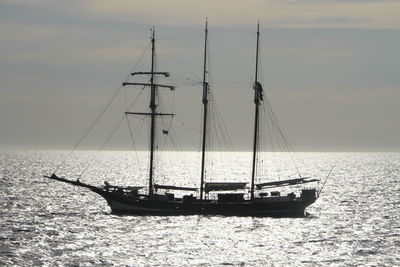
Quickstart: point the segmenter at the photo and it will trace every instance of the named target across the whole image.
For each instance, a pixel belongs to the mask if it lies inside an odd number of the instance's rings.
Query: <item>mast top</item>
[[[259,52],[259,34],[260,36],[259,28],[260,24],[258,19],[257,26],[257,34],[256,51],[256,61],[255,78],[255,82],[257,85],[258,81],[258,68]]]

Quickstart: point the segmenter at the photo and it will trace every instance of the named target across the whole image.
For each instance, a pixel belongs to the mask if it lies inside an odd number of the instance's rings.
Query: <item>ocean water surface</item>
[[[146,153],[104,152],[97,155],[93,152],[77,152],[73,154],[61,151],[2,151],[0,155],[0,266],[65,265],[88,266],[92,265],[147,266],[400,266],[400,153],[296,153],[294,157],[298,165],[290,167],[294,160],[285,154],[267,154],[262,164],[266,171],[259,171],[261,179],[294,177],[295,170],[318,178],[325,178],[332,166],[335,166],[320,198],[307,209],[309,215],[304,218],[276,218],[205,216],[119,216],[110,214],[110,209],[102,198],[87,190],[44,178],[43,175],[49,175],[62,163],[57,172],[59,175],[97,185],[101,185],[106,180],[112,184],[129,185],[145,185],[148,165]],[[199,169],[199,154],[194,152],[167,153],[157,163],[156,182],[192,186],[198,185]],[[213,153],[208,164],[207,177],[213,177],[217,180],[249,181],[251,154],[247,153]]]

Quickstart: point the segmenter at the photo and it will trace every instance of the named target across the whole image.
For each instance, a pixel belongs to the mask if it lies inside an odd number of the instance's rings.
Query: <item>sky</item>
[[[372,0],[212,0],[195,1],[171,0],[136,1],[76,0],[67,1],[33,0],[0,0],[0,149],[72,149],[136,64],[148,46],[151,26],[156,28],[158,70],[177,73],[195,83],[201,82],[204,22],[207,16],[210,29],[210,58],[212,62],[213,91],[234,147],[239,150],[251,150],[253,119],[253,93],[251,86],[254,78],[255,30],[258,19],[261,26],[261,81],[286,136],[297,151],[400,151],[400,15],[400,1]],[[177,115],[179,123],[191,129],[195,145],[182,139],[181,148],[197,148],[201,119],[201,86],[178,87],[174,94],[174,111]],[[104,134],[115,125],[110,116],[123,113],[127,96],[133,98],[137,92],[132,89],[124,89],[122,96],[116,100],[98,131]],[[145,108],[148,100],[143,97],[138,108]],[[138,67],[148,68],[148,60],[144,59]],[[116,133],[115,147],[121,144]],[[94,144],[88,143],[85,148],[96,148]],[[92,134],[94,139],[105,138]]]

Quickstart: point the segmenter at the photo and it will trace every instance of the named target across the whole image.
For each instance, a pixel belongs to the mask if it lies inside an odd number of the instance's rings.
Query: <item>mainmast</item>
[[[257,165],[256,167],[257,155],[257,149],[259,141],[259,109],[260,103],[263,97],[262,94],[262,87],[260,83],[258,81],[258,69],[259,47],[259,23],[258,21],[257,28],[257,32],[256,55],[255,78],[254,86],[253,87],[255,95],[254,94],[255,112],[254,128],[253,149],[252,174],[250,196],[251,200],[255,199],[254,198],[254,184]]]
[[[207,43],[208,27],[208,23],[206,19],[205,28],[205,34],[204,55],[203,80],[203,96],[202,100],[203,106],[203,126],[202,147],[202,156],[201,171],[200,192],[200,200],[203,200],[204,177],[205,175],[205,165],[206,143],[207,122],[208,106],[208,83],[206,82],[207,64]]]
[[[157,87],[155,86],[154,79],[155,57],[155,30],[153,25],[151,42],[152,46],[151,62],[150,85],[151,92],[150,101],[151,116],[150,139],[150,157],[149,180],[149,195],[151,196],[153,193],[153,169],[154,159],[155,137],[155,126],[156,100],[155,102],[156,95],[156,91]]]

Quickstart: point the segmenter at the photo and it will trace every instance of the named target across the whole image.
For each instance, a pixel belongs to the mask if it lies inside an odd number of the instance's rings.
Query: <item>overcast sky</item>
[[[159,67],[159,71],[170,71],[200,82],[202,67],[203,24],[207,16],[210,28],[210,47],[214,93],[234,145],[238,150],[251,150],[253,103],[251,86],[254,70],[255,29],[258,18],[261,24],[262,58],[262,82],[283,129],[294,147],[300,151],[400,151],[400,1],[350,0],[206,0],[201,1],[175,0],[132,1],[82,0],[61,1],[47,0],[0,0],[0,147],[7,149],[22,148],[69,149],[73,147],[110,97],[125,79],[148,45],[151,26],[156,26]],[[177,87],[175,108],[179,121],[195,131],[200,129],[201,86]],[[122,100],[117,100],[114,111],[122,113],[123,107]],[[100,129],[112,128],[115,122],[106,123]]]

